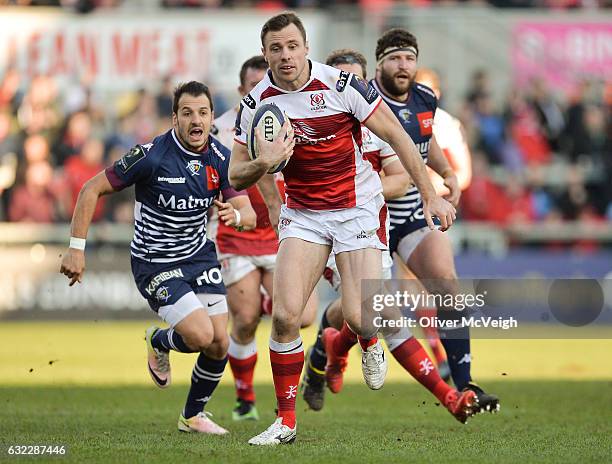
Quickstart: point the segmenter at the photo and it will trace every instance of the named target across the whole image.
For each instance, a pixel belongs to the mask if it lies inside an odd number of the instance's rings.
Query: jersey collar
[[[184,153],[189,156],[201,158],[202,157],[208,155],[210,144],[210,135],[209,137],[204,151],[200,153],[195,152],[187,150],[180,142],[177,137],[173,128],[171,131],[172,137],[177,147]]]
[[[408,98],[404,101],[399,101],[389,96],[381,89],[375,78],[371,82],[373,86],[387,103],[396,106],[407,106],[412,94],[412,84],[409,88],[408,94]]]

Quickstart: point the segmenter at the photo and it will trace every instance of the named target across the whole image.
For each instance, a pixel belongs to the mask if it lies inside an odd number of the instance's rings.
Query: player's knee
[[[195,330],[184,336],[186,344],[193,350],[201,352],[206,350],[210,346],[213,341],[213,334],[211,331],[203,330]]]
[[[227,354],[229,346],[229,338],[226,333],[220,333],[222,334],[215,335],[215,337],[206,350],[206,354],[211,357],[216,359],[220,359],[224,358]]]
[[[300,324],[300,320],[299,315],[286,311],[274,311],[272,319],[274,328],[277,334],[281,335],[288,334],[298,328]]]
[[[241,315],[234,318],[234,322],[232,332],[235,335],[236,341],[240,342],[243,340],[251,340],[255,334],[260,318],[257,314],[257,316],[252,314],[248,315]]]

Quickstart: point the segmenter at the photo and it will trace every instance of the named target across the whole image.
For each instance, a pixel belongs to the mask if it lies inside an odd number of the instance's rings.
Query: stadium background
[[[0,445],[67,441],[77,460],[142,460],[156,449],[141,435],[137,444],[122,441],[130,432],[117,420],[94,414],[90,422],[80,422],[70,415],[90,414],[96,403],[106,411],[164,404],[152,420],[171,438],[173,421],[193,360],[188,356],[173,356],[177,393],[163,397],[153,390],[145,370],[142,333],[152,316],[132,283],[127,247],[132,233],[132,199],[129,191],[105,199],[96,213],[88,244],[85,283],[71,289],[57,271],[69,234],[68,224],[81,183],[137,143],[146,142],[169,126],[172,88],[177,81],[196,78],[212,86],[217,115],[237,103],[238,69],[245,59],[259,52],[259,28],[271,14],[287,6],[297,9],[306,24],[312,59],[322,60],[333,48],[350,47],[362,51],[370,61],[369,74],[373,76],[373,53],[378,34],[391,26],[405,26],[420,39],[420,63],[441,73],[443,94],[440,106],[462,120],[473,155],[473,181],[462,200],[461,221],[449,232],[457,250],[457,267],[461,276],[507,278],[610,278],[612,270],[612,13],[606,0],[410,1],[240,1],[199,0],[0,1],[0,405]],[[515,442],[500,449],[484,444],[472,451],[479,460],[508,460],[516,452],[524,459],[602,460],[610,457],[611,308],[609,303],[587,339],[545,340],[546,324],[533,325],[530,339],[478,339],[473,342],[475,378],[501,394],[507,405],[498,417],[474,419],[472,437],[461,431],[459,443],[415,449],[423,459],[461,453],[475,436],[487,441],[486,429],[503,430]],[[398,423],[393,414],[380,416],[380,421],[403,428],[406,442],[419,426],[458,430],[441,411],[415,412],[427,398],[394,364],[383,398],[404,395],[408,420]],[[354,403],[364,394],[378,412],[390,405],[371,396],[361,384],[357,354],[353,352],[346,399],[330,399],[327,413],[352,422]],[[268,321],[264,321],[258,335],[260,353],[256,381],[259,398],[272,409],[271,378],[267,356]],[[214,412],[228,425],[232,398],[230,374],[226,372]],[[509,423],[520,415],[528,426],[549,428],[540,438],[517,434]],[[400,462],[407,445],[390,443],[381,457]],[[559,454],[529,455],[529,445],[557,447]],[[293,457],[320,456],[308,439],[305,448]],[[353,456],[339,444],[333,444],[328,456]],[[309,416],[303,423],[306,429],[331,416]],[[543,416],[558,404],[566,404],[565,415]],[[239,439],[232,460],[255,459],[241,453]],[[333,295],[321,284],[321,306]],[[559,416],[571,422],[564,440]],[[82,443],[76,437],[82,428],[93,430]],[[240,425],[236,435],[246,438],[251,430]],[[190,442],[178,441],[175,448],[185,450]],[[310,343],[315,331],[308,329],[304,336]],[[598,402],[592,412],[583,402]],[[558,443],[544,438],[559,433]]]

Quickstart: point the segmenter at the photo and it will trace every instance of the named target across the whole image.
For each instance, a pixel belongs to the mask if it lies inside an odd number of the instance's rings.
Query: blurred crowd
[[[554,95],[543,80],[533,79],[525,89],[511,91],[503,105],[496,105],[489,90],[489,77],[485,71],[478,71],[473,74],[460,117],[464,124],[473,157],[473,180],[463,197],[462,212],[464,219],[493,222],[502,225],[511,225],[519,223],[575,221],[595,222],[612,221],[612,90],[611,83],[585,81],[577,83],[576,88],[561,100]]]
[[[399,7],[422,8],[441,5],[454,6],[461,5],[490,6],[502,8],[531,8],[572,9],[583,8],[587,9],[612,7],[612,0],[157,0],[159,6],[170,8],[184,7],[191,8],[236,8],[240,7],[268,9],[291,8],[327,8],[342,5],[358,5],[368,11]],[[59,6],[75,10],[82,13],[87,13],[99,8],[118,7],[129,3],[140,4],[145,0],[0,0],[0,5],[39,6]]]
[[[511,92],[503,105],[495,104],[489,89],[489,77],[485,71],[474,72],[460,115],[473,154],[473,179],[462,200],[461,213],[464,220],[491,222],[500,225],[541,222],[554,223],[572,220],[599,222],[612,219],[612,146],[611,89],[596,82],[582,82],[571,96],[558,100],[542,81],[533,80],[528,88]],[[64,222],[70,219],[80,189],[85,181],[119,158],[135,144],[147,142],[171,126],[173,83],[168,77],[156,84],[155,91],[143,90],[104,98],[92,91],[86,79],[60,89],[52,77],[42,75],[27,81],[16,69],[8,69],[0,77],[0,220],[43,223]],[[95,212],[94,221],[132,222],[132,189],[123,192],[103,199]],[[219,94],[215,97],[215,113],[220,114],[229,107]]]

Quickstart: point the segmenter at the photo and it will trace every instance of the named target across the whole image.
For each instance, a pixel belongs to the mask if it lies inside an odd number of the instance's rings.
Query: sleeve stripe
[[[378,108],[382,101],[382,97],[380,95],[378,98],[378,102],[376,103],[374,107],[366,117],[362,122],[361,120],[361,124],[365,124],[366,122],[370,117],[376,110]]]
[[[105,174],[109,182],[115,191],[119,191],[125,188],[126,186],[116,173],[113,166],[110,166],[105,169]]]

